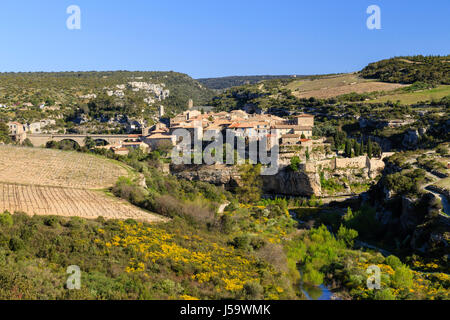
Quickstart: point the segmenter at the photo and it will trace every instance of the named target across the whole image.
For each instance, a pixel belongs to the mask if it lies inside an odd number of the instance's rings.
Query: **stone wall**
[[[361,157],[347,158],[336,158],[335,160],[336,164],[336,168],[366,168],[367,166],[367,157],[365,156],[359,156]]]

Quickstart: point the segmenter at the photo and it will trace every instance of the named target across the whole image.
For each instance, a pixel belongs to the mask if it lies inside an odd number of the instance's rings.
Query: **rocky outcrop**
[[[450,245],[450,219],[441,215],[435,215],[428,218],[420,225],[415,229],[412,235],[410,244],[413,249],[423,253],[431,253],[433,252],[438,255],[440,254],[448,253]]]
[[[170,167],[170,169],[172,174],[179,178],[191,181],[202,181],[210,183],[216,185],[224,186],[226,188],[233,188],[239,185],[240,177],[237,167],[233,166],[219,165],[213,165],[209,166],[203,165],[174,165]]]
[[[403,196],[401,199],[401,207],[402,209],[400,219],[400,224],[403,231],[407,233],[413,232],[416,227],[423,222],[424,218],[424,213],[419,210],[415,210],[415,203],[416,201],[407,197]]]
[[[407,130],[405,134],[403,135],[402,146],[409,149],[413,149],[416,148],[420,138],[422,136],[427,132],[427,128],[420,128],[418,129],[411,129]]]
[[[312,195],[321,196],[320,177],[315,173],[306,173],[302,171],[295,172],[286,168],[280,170],[277,175],[269,176],[262,176],[262,188],[264,193],[277,194],[289,196],[310,196]],[[176,177],[192,181],[202,181],[223,186],[229,189],[233,188],[239,185],[240,181],[240,176],[237,167],[233,166],[219,165],[206,166],[204,165],[193,165],[189,166],[182,165],[171,167],[171,171]]]
[[[313,196],[311,195],[321,196],[322,194],[320,183],[320,176],[316,173],[308,173],[301,171],[295,172],[288,169],[284,169],[274,176],[263,176],[263,190],[267,193],[278,194],[290,196]]]

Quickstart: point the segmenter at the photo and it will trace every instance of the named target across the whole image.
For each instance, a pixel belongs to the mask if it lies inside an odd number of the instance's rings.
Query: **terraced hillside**
[[[97,189],[104,189],[112,186],[120,176],[129,176],[127,169],[111,161],[91,155],[47,149],[24,148],[9,146],[0,146],[0,211],[23,212],[33,215],[48,215],[77,216],[87,218],[96,218],[101,216],[105,218],[124,219],[130,218],[152,222],[161,220],[160,218],[136,207],[124,201],[107,195]]]
[[[317,79],[292,81],[286,87],[291,90],[293,95],[298,98],[309,98],[311,97],[323,99],[330,98],[351,93],[365,93],[377,91],[391,91],[402,87],[405,85],[388,83],[364,79],[359,77],[355,74],[344,74]]]

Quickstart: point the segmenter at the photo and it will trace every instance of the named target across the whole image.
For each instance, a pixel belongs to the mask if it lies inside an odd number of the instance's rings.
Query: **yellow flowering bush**
[[[142,274],[147,275],[154,265],[169,264],[181,270],[184,277],[201,284],[213,285],[217,292],[227,291],[231,293],[235,293],[241,290],[247,282],[260,279],[256,260],[251,256],[242,256],[240,252],[232,247],[212,243],[196,235],[189,236],[185,235],[179,236],[169,233],[160,227],[145,225],[141,223],[129,224],[119,220],[118,224],[119,228],[110,238],[102,237],[95,240],[97,244],[104,245],[107,254],[114,250],[127,250],[133,257],[124,271],[130,274]],[[106,233],[99,232],[102,236]]]

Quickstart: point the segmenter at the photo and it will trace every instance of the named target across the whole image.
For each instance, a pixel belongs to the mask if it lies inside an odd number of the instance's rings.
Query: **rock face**
[[[295,172],[285,169],[281,169],[278,174],[271,176],[262,176],[264,193],[277,194],[289,196],[310,196],[312,195],[321,196],[320,177],[315,173]],[[176,177],[192,181],[202,181],[222,186],[229,189],[238,186],[240,182],[240,176],[237,168],[233,166],[220,165],[206,166],[184,166],[172,166],[171,171]]]
[[[418,130],[414,129],[409,130],[404,134],[402,142],[402,146],[406,148],[415,148],[419,142],[419,138],[426,133],[427,129],[425,128],[419,128]]]
[[[191,181],[202,181],[210,183],[216,185],[224,186],[226,188],[231,188],[235,187],[239,185],[240,177],[236,167],[223,165],[214,165],[210,166],[202,165],[180,165],[176,166],[171,166],[170,171],[178,178],[179,178]]]
[[[401,209],[400,224],[403,231],[409,233],[414,231],[417,226],[423,222],[424,218],[424,212],[417,212],[414,207],[416,201],[407,197],[403,196],[401,199]]]
[[[395,196],[384,186],[383,193],[383,200],[384,204],[397,202],[398,206],[391,207],[387,208],[382,205],[377,207],[377,218],[386,231],[396,235],[401,242],[403,247],[426,254],[436,254],[447,251],[450,245],[450,218],[444,216],[439,214],[440,209],[437,201],[437,197],[432,193],[428,193],[417,199],[404,196]]]
[[[280,170],[278,174],[274,176],[263,176],[263,189],[265,193],[280,194],[290,196],[313,196],[311,195],[321,196],[322,194],[319,175],[316,173],[306,173],[302,171],[294,172],[285,168],[284,170]]]

